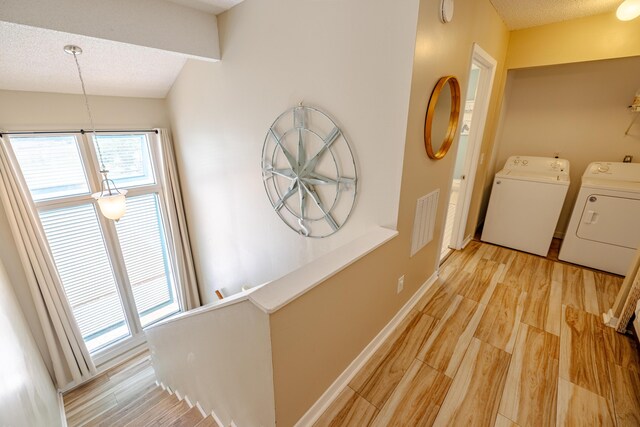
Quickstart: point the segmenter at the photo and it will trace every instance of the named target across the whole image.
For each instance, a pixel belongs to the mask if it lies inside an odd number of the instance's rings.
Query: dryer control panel
[[[568,160],[555,158],[527,156],[512,156],[507,159],[503,170],[516,170],[525,171],[533,173],[555,173],[568,175],[569,171],[569,164]]]
[[[615,180],[619,181],[640,182],[640,163],[607,162],[592,162],[587,168],[583,176],[584,177]]]

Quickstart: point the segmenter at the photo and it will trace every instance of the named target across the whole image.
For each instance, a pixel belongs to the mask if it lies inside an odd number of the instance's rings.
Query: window
[[[144,133],[99,134],[96,141],[91,135],[65,134],[11,136],[9,140],[26,186],[30,193],[68,302],[89,350],[94,356],[107,349],[142,339],[142,328],[180,311],[164,225],[165,219],[161,182],[157,167],[158,149],[156,135]],[[127,189],[127,214],[117,223],[103,218],[90,195],[100,190],[100,152],[109,174],[119,188]]]

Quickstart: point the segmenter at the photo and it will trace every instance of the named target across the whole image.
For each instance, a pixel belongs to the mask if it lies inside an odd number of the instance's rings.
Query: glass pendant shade
[[[625,0],[617,9],[616,14],[617,18],[622,21],[627,21],[632,20],[640,16],[640,0]]]
[[[114,194],[105,194],[102,192],[92,194],[92,197],[96,200],[102,214],[104,216],[109,219],[117,221],[125,215],[126,211],[126,200],[125,196],[127,192],[126,190],[119,190],[119,192]]]

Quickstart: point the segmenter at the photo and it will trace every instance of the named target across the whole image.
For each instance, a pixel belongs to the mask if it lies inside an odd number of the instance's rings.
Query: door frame
[[[458,250],[465,246],[465,230],[469,214],[471,199],[473,191],[486,123],[497,65],[497,61],[476,43],[474,43],[469,68],[469,74],[474,63],[480,70],[475,101],[463,171],[463,179],[461,180],[451,238],[449,246]],[[453,183],[453,171],[450,182]]]

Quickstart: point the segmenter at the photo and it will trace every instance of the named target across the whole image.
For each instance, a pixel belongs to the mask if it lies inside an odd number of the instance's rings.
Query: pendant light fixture
[[[101,191],[91,195],[96,200],[102,215],[109,219],[117,221],[126,213],[126,201],[125,197],[127,190],[119,190],[113,181],[108,178],[108,171],[105,166],[101,150],[89,104],[81,71],[77,56],[82,53],[82,49],[74,45],[68,45],[63,48],[66,53],[73,55],[81,85],[85,103],[97,152],[99,159],[101,168],[100,172],[103,178],[101,184]]]

